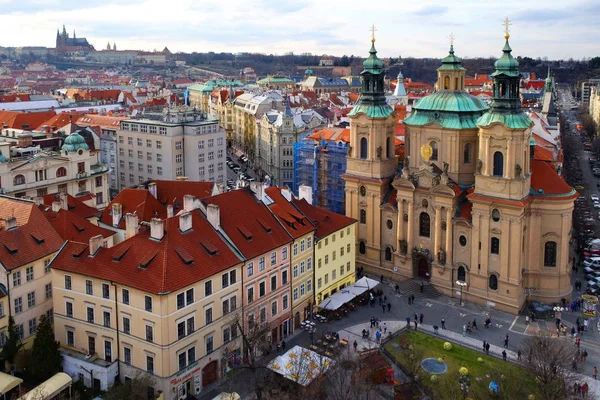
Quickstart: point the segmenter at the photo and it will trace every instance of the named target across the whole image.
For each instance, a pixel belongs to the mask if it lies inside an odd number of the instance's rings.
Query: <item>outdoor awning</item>
[[[243,156],[244,154],[244,153],[240,151],[236,151],[235,155],[237,156],[235,157],[239,157],[238,158]]]
[[[327,371],[334,363],[332,359],[321,355],[311,350],[299,346],[295,346],[284,354],[273,359],[267,366],[267,368],[303,386],[307,386],[316,378]]]
[[[0,372],[0,394],[5,394],[9,391],[21,384],[23,380],[15,376],[8,374]]]
[[[50,399],[56,396],[65,389],[71,386],[72,382],[72,378],[66,373],[59,372],[24,395],[18,400],[31,400]]]
[[[240,397],[238,393],[235,392],[231,393],[223,392],[212,399],[214,400],[240,400]]]
[[[343,290],[335,293],[324,300],[318,305],[318,308],[330,310],[336,310],[344,304],[350,301],[356,297],[355,295],[346,291],[344,288]]]
[[[375,280],[367,277],[363,277],[357,281],[353,284],[344,289],[352,293],[357,296],[375,287],[380,283]]]

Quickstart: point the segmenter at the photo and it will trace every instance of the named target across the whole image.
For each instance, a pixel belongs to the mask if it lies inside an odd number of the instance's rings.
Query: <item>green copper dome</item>
[[[370,51],[369,50],[370,56],[363,62],[363,66],[364,70],[360,73],[369,72],[373,74],[379,74],[383,72],[384,65],[382,61],[376,56],[377,52],[374,46],[374,40],[372,40],[372,45]]]
[[[423,126],[433,122],[447,129],[472,129],[476,128],[476,121],[482,114],[488,110],[488,106],[480,99],[463,91],[440,91],[425,97],[418,101],[410,115],[404,120],[404,124],[411,126]]]
[[[76,132],[73,132],[72,134],[66,137],[63,145],[60,150],[64,150],[72,152],[76,151],[80,149],[89,150],[89,146],[86,143],[84,138]]]
[[[462,59],[461,59],[455,55],[453,45],[451,45],[448,56],[447,56],[441,60],[442,65],[438,69],[438,71],[462,70],[465,68],[461,66]]]
[[[507,38],[504,48],[502,49],[503,55],[496,61],[494,65],[496,70],[491,77],[503,74],[507,76],[520,76],[519,69],[518,71],[519,64],[517,60],[511,54],[512,50],[509,43]]]

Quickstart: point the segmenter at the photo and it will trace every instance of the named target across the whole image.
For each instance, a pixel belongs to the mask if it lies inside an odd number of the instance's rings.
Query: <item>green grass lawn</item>
[[[443,345],[445,341],[420,332],[410,331],[391,340],[385,344],[386,350],[395,357],[398,363],[408,366],[425,358],[443,358],[448,368],[447,372],[438,376],[439,381],[449,377],[455,377],[461,367],[466,367],[469,371],[469,375],[474,381],[477,377],[481,378],[482,384],[491,380],[487,375],[494,377],[499,377],[503,375],[510,380],[519,379],[523,380],[518,384],[526,391],[535,391],[536,385],[534,378],[529,372],[518,366],[513,364],[458,345],[452,344],[452,349],[448,351],[444,350]],[[421,384],[432,389],[437,383],[430,381],[430,374],[419,368],[417,372],[421,378]],[[401,343],[407,344],[403,338],[408,338],[408,343],[413,346],[413,350],[403,349]],[[418,355],[418,360],[409,360],[411,352]],[[477,362],[478,358],[482,358],[483,362]],[[394,343],[400,345],[395,347]]]

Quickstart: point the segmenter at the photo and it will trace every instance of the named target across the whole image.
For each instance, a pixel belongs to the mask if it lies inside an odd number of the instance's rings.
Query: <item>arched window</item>
[[[450,79],[449,76],[445,76],[444,79],[444,88],[445,90],[449,90],[450,83]]]
[[[493,176],[503,177],[503,154],[498,151],[494,153],[493,160]]]
[[[438,159],[438,147],[437,142],[431,140],[430,145],[432,149],[432,155],[430,159],[430,160],[435,161],[439,160]]]
[[[390,247],[387,247],[385,250],[385,260],[387,261],[391,261],[392,259],[392,251]]]
[[[419,235],[423,237],[430,237],[430,219],[429,215],[425,212],[420,213],[419,222]]]
[[[458,81],[459,82],[458,78],[455,78],[455,84],[453,90],[459,90],[459,85]]]
[[[18,175],[14,177],[13,183],[15,186],[18,185],[22,185],[26,183],[26,181],[24,175]]]
[[[360,241],[359,246],[359,250],[360,254],[365,254],[366,252],[366,245],[364,241]]]
[[[366,210],[360,210],[360,223],[362,224],[366,224]]]
[[[553,241],[550,241],[545,243],[544,255],[544,266],[551,267],[555,267],[556,265],[557,243]]]
[[[466,270],[464,266],[459,266],[458,270],[457,271],[457,280],[462,282],[466,282]]]
[[[493,237],[491,239],[491,244],[490,253],[493,254],[499,254],[499,250],[500,244],[499,238]]]
[[[489,288],[493,290],[497,290],[498,288],[498,280],[496,275],[495,274],[491,274],[489,278],[489,280],[488,284]]]
[[[470,164],[472,163],[473,153],[472,155],[473,149],[472,144],[470,143],[466,143],[464,147],[464,163],[466,164]]]
[[[56,177],[65,177],[67,175],[67,171],[65,167],[62,167],[58,168],[56,173]]]
[[[366,138],[361,138],[360,145],[360,158],[363,159],[367,159],[368,151],[368,143]]]
[[[392,149],[391,140],[389,136],[386,140],[386,156],[388,159],[392,158],[393,151]]]

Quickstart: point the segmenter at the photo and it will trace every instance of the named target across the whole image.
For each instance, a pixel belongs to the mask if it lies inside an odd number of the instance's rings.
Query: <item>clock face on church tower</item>
[[[361,196],[364,196],[362,197],[366,196],[366,188],[363,186],[360,187],[360,192]]]

